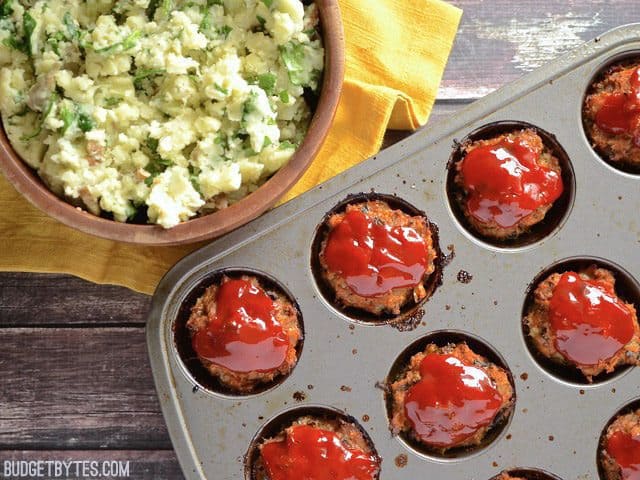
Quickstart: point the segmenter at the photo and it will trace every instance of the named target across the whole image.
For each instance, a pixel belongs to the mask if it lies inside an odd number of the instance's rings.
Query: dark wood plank
[[[54,328],[38,329],[25,328],[15,329],[0,329],[0,343],[3,347],[0,362],[2,369],[2,394],[0,398],[0,449],[20,450],[25,449],[167,449],[171,447],[153,384],[146,348],[143,328],[70,329]]]
[[[25,476],[10,476],[5,474],[5,462],[11,462],[10,468],[19,469],[24,467],[19,462],[40,462],[42,467],[35,463],[34,468],[42,468],[46,478],[85,478],[82,474],[85,467],[89,472],[95,467],[102,478],[125,478],[129,480],[180,480],[184,478],[174,452],[170,450],[150,450],[141,451],[121,450],[97,451],[93,450],[69,451],[0,451],[0,478],[25,478]],[[56,468],[60,468],[59,472],[65,472],[65,475],[56,477]],[[69,469],[69,476],[66,475],[65,463]]]
[[[640,14],[640,4],[633,0],[623,0],[612,2],[595,1],[535,0],[523,1],[501,0],[488,1],[476,0],[450,0],[452,4],[462,7],[464,12],[460,27],[444,78],[439,98],[448,99],[478,98],[569,51],[584,42],[620,25],[637,21]]]
[[[150,297],[134,292],[122,287],[106,285],[97,285],[69,275],[46,274],[0,273],[0,326],[87,325],[94,324],[118,326],[144,326],[150,302]]]

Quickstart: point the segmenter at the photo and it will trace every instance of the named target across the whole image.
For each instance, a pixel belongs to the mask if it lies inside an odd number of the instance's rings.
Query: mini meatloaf
[[[297,420],[274,437],[266,440],[259,447],[260,455],[253,468],[253,479],[258,480],[296,480],[300,479],[329,480],[374,480],[378,478],[381,461],[369,440],[357,425],[339,418],[335,419],[323,419],[307,416]]]
[[[493,479],[494,480],[526,480],[525,478],[521,477],[516,477],[512,476],[507,472],[503,472]]]
[[[296,364],[298,357],[297,347],[302,338],[298,310],[282,292],[265,288],[255,276],[245,276],[234,278],[224,276],[221,281],[208,287],[192,308],[187,324],[192,340],[193,349],[206,369],[226,387],[238,393],[250,393],[256,386],[274,381],[278,377],[288,374]]]
[[[501,240],[513,239],[526,232],[543,220],[563,191],[560,163],[535,130],[531,129],[524,129],[483,140],[478,140],[461,145],[463,156],[455,165],[455,198],[464,216],[475,231],[485,237]]]
[[[640,470],[640,409],[627,414],[621,415],[612,422],[607,429],[602,439],[600,454],[600,462],[604,476],[604,480],[637,480]]]
[[[395,381],[388,386],[391,404],[391,429],[394,434],[404,434],[431,450],[443,453],[452,448],[479,446],[489,431],[511,413],[515,401],[513,387],[508,372],[470,349],[465,342],[441,347],[430,343],[424,351],[413,356],[408,365]],[[473,378],[475,382],[469,383],[468,378]]]
[[[640,343],[638,321],[634,306],[621,300],[615,292],[615,279],[612,271],[593,265],[578,272],[553,273],[540,282],[533,293],[533,301],[524,319],[532,343],[543,356],[559,364],[575,366],[590,381],[596,376],[604,372],[612,372],[617,366],[629,364],[637,365],[640,361]]]
[[[428,296],[425,286],[430,276],[435,270],[435,260],[437,256],[430,224],[424,216],[412,216],[400,210],[391,208],[384,200],[371,200],[347,205],[345,211],[331,215],[327,220],[328,232],[322,242],[319,256],[323,277],[334,293],[337,301],[346,307],[356,308],[377,315],[399,315],[403,307],[412,301],[417,304]]]
[[[610,67],[599,81],[592,86],[583,106],[583,121],[587,135],[593,147],[607,160],[614,164],[631,166],[636,168],[640,166],[640,63],[631,64],[627,63]]]

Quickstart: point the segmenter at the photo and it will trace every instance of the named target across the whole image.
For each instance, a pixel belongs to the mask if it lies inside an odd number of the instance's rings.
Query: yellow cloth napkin
[[[284,200],[290,199],[342,171],[375,154],[380,148],[386,128],[415,130],[428,119],[461,16],[460,10],[439,0],[339,0],[346,41],[346,68],[344,85],[333,126],[318,156],[309,169]],[[177,261],[203,244],[174,247],[144,247],[104,240],[73,230],[50,218],[27,202],[0,175],[0,270],[15,271],[70,273],[94,282],[122,285],[143,293],[152,293],[161,277]]]

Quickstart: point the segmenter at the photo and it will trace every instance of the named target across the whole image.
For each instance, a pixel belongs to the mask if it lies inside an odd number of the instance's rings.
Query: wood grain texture
[[[0,363],[2,371],[2,394],[0,398],[0,449],[167,449],[171,447],[154,388],[146,350],[144,330],[140,328],[0,328],[0,344],[4,345]]]
[[[144,326],[150,303],[150,297],[132,291],[122,287],[107,285],[97,285],[69,275],[9,273],[0,273],[0,327],[69,326]]]
[[[522,1],[500,0],[489,1],[479,0],[452,0],[451,3],[462,8],[464,12],[455,44],[444,76],[439,98],[444,99],[478,98],[552,60],[578,46],[583,42],[596,37],[613,28],[626,23],[637,22],[640,17],[640,4],[633,0],[620,0],[613,2],[602,0],[532,0]]]

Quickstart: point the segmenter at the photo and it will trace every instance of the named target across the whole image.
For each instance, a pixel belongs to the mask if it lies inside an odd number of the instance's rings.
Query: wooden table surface
[[[70,276],[0,272],[0,479],[4,460],[95,460],[112,459],[130,462],[129,479],[179,479],[183,478],[169,439],[154,388],[146,350],[144,329],[150,298],[119,287],[95,285]],[[438,122],[478,98],[521,76],[576,46],[616,26],[640,20],[640,4],[635,0],[454,0],[454,4],[464,8],[464,15],[432,118],[426,128],[435,128]]]

